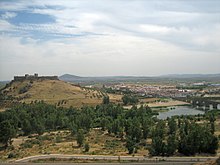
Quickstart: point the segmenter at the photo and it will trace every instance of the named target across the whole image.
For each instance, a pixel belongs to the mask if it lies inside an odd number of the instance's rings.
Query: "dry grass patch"
[[[174,106],[185,105],[189,105],[189,103],[181,101],[173,100],[172,101],[164,102],[158,102],[146,104],[150,107],[165,107]]]
[[[95,106],[102,103],[102,101],[104,94],[100,91],[95,90],[93,89],[83,88],[73,84],[58,80],[37,80],[33,81],[25,80],[27,81],[19,82],[13,82],[10,87],[6,88],[3,92],[16,98],[21,102],[30,103],[43,100],[44,102],[55,105],[65,107],[71,107],[69,106],[77,107],[81,107],[85,105],[94,106]],[[110,100],[112,102],[120,102],[122,96],[120,95],[109,94]],[[20,90],[24,88],[27,87],[26,91],[21,93]]]

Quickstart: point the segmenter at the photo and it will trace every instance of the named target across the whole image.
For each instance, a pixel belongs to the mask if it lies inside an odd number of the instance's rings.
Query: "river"
[[[159,112],[159,115],[156,117],[159,119],[166,119],[168,117],[174,116],[179,115],[177,116],[186,115],[191,115],[204,114],[204,111],[201,111],[193,108],[189,106],[176,106],[175,109],[170,110],[166,112]]]

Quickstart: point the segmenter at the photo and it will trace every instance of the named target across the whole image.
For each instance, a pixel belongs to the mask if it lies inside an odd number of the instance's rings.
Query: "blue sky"
[[[42,75],[59,75],[67,73],[83,76],[133,75],[140,76],[149,76],[178,73],[220,73],[220,1],[216,0],[195,0],[191,1],[185,0],[126,0],[77,0],[70,1],[52,0],[33,0],[26,1],[24,0],[8,1],[0,0],[0,80],[8,80],[12,79],[14,75],[22,75],[26,73],[38,73]]]

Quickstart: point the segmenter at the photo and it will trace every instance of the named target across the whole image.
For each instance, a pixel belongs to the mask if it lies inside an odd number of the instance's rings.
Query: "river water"
[[[166,119],[168,117],[179,115],[179,116],[184,115],[191,115],[204,114],[204,111],[201,111],[193,108],[189,106],[176,106],[175,109],[170,110],[166,112],[159,112],[159,115],[156,117],[159,119]]]

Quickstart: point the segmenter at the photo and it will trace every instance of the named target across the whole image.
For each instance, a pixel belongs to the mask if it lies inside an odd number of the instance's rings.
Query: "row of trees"
[[[218,148],[218,139],[214,134],[213,130],[212,126],[213,127],[211,123],[207,123],[203,125],[201,125],[197,124],[194,120],[190,120],[186,118],[182,119],[178,119],[178,125],[177,122],[174,118],[170,118],[172,119],[168,119],[167,125],[168,127],[166,130],[166,125],[165,121],[159,121],[156,126],[153,130],[152,139],[152,144],[150,150],[150,154],[153,155],[168,156],[172,155],[177,151],[182,154],[187,155],[193,155],[197,153],[209,153],[214,154]]]
[[[129,104],[134,105],[138,103],[139,101],[138,97],[131,95],[125,95],[122,97],[122,101],[124,105],[128,105]],[[109,96],[107,95],[103,97],[103,104],[109,104],[110,102]]]
[[[122,106],[110,104],[108,96],[103,100],[103,104],[95,107],[84,107],[79,110],[72,107],[67,109],[46,104],[42,102],[33,104],[22,104],[4,112],[0,113],[0,142],[7,147],[11,143],[11,139],[17,135],[28,135],[34,133],[36,133],[40,135],[46,131],[59,130],[66,129],[70,130],[73,136],[76,136],[77,142],[79,146],[83,146],[86,134],[93,128],[99,128],[104,131],[108,131],[108,133],[120,138],[123,143],[124,141],[129,153],[136,152],[142,142],[148,138],[152,138],[152,143],[149,149],[152,156],[153,155],[172,155],[177,151],[185,155],[191,155],[202,152],[209,153],[214,153],[218,146],[218,140],[214,133],[214,124],[215,120],[213,116],[210,117],[208,123],[200,125],[186,118],[180,119],[171,118],[166,121],[159,120],[155,117],[155,113],[148,107],[144,107],[136,108],[135,106],[130,110],[125,110]],[[86,144],[86,148],[88,149],[90,145]]]

